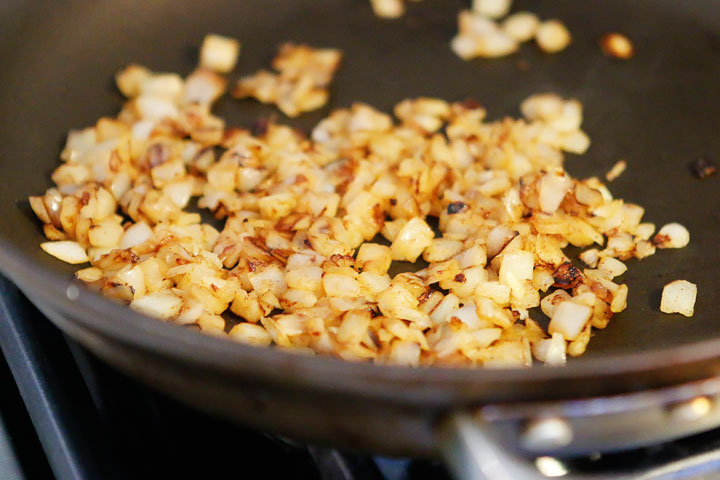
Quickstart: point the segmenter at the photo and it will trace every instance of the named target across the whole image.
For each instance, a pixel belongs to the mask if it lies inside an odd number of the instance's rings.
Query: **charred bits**
[[[667,245],[671,242],[671,238],[667,235],[662,235],[658,233],[654,236],[651,243],[657,247],[663,247]]]
[[[462,106],[467,109],[471,110],[475,110],[476,109],[481,108],[481,106],[476,100],[471,98],[467,98],[462,102]]]
[[[149,170],[168,161],[172,154],[170,147],[162,143],[157,143],[152,145],[148,148],[144,162],[141,162],[141,167],[145,170]]]
[[[555,287],[565,289],[571,289],[578,285],[582,279],[582,273],[570,262],[565,262],[558,266],[553,273],[553,277],[556,282],[552,285]]]
[[[464,211],[468,208],[467,204],[466,204],[462,202],[453,202],[448,205],[447,209],[447,213],[450,214],[455,214],[460,213]]]
[[[262,117],[257,119],[256,119],[252,126],[252,134],[255,136],[260,137],[264,136],[267,132],[269,128],[270,124],[274,122],[274,117]]]
[[[696,176],[700,179],[705,179],[713,175],[717,174],[718,170],[717,164],[709,158],[705,156],[701,156],[694,161],[691,165],[691,169],[695,176]]]

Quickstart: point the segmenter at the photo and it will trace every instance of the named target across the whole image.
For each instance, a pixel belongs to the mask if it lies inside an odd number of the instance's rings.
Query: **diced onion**
[[[658,232],[654,238],[654,244],[660,248],[682,248],[688,245],[690,238],[689,230],[679,223],[670,223],[663,226]]]
[[[551,334],[559,333],[567,340],[575,340],[581,332],[586,324],[590,319],[592,315],[592,308],[572,302],[566,301],[558,305],[553,313],[548,329]]]
[[[159,291],[134,300],[130,304],[131,308],[149,316],[156,317],[162,319],[168,319],[178,314],[182,306],[182,299],[167,291]]]
[[[85,250],[79,243],[72,241],[55,241],[41,243],[40,246],[45,252],[67,263],[74,264],[79,264],[87,262],[89,260]]]
[[[697,295],[697,286],[694,284],[685,280],[676,280],[666,285],[663,289],[661,301],[660,310],[665,313],[678,313],[691,318],[694,314],[694,307]]]
[[[125,231],[120,241],[120,249],[127,249],[139,245],[151,238],[153,231],[145,222],[137,222]]]

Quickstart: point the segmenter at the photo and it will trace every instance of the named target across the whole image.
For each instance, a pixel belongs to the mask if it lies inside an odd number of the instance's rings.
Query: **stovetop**
[[[301,444],[240,426],[185,406],[134,381],[110,368],[58,330],[8,281],[0,275],[0,341],[5,361],[0,356],[0,480],[86,480],[203,479],[248,478],[308,480],[450,480],[450,474],[439,462],[419,459],[400,459],[343,452],[327,447]],[[610,473],[720,449],[720,429],[667,444],[621,453],[564,462],[571,470],[594,474],[594,479],[607,478]],[[720,466],[707,466],[703,469],[669,473],[660,478],[720,479]]]

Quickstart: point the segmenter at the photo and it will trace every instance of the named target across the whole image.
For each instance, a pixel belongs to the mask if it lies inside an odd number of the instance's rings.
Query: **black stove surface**
[[[41,479],[52,478],[51,472],[41,446],[9,368],[3,357],[0,357],[0,479],[19,480]]]

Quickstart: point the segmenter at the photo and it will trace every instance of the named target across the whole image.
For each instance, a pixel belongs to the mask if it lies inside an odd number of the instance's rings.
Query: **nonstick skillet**
[[[0,268],[53,322],[107,362],[137,378],[195,406],[295,438],[393,454],[434,455],[457,439],[466,448],[469,429],[522,453],[578,453],[651,442],[720,425],[720,415],[714,405],[720,361],[720,177],[697,180],[687,166],[700,155],[720,156],[720,5],[715,1],[517,1],[514,10],[530,9],[544,18],[561,17],[575,37],[570,49],[555,55],[543,55],[531,44],[505,59],[463,62],[447,46],[455,30],[455,15],[465,2],[428,0],[413,6],[403,19],[388,22],[374,17],[365,0],[223,1],[73,1],[65,2],[7,0],[0,5]],[[517,104],[531,93],[550,91],[579,99],[585,107],[584,128],[593,140],[587,155],[567,158],[567,169],[576,176],[603,175],[620,157],[628,161],[628,170],[610,186],[616,196],[646,206],[646,218],[659,225],[676,220],[690,228],[691,244],[683,250],[663,251],[631,267],[623,279],[631,287],[627,310],[613,318],[608,329],[595,332],[587,354],[562,368],[539,367],[525,370],[415,369],[349,363],[329,358],[306,357],[240,345],[144,317],[88,291],[71,280],[72,269],[40,251],[41,230],[25,199],[46,189],[66,132],[116,112],[122,99],[112,86],[112,74],[131,61],[159,70],[189,72],[196,61],[195,47],[208,31],[241,38],[244,49],[235,75],[250,73],[268,64],[278,44],[287,40],[343,49],[345,56],[326,108],[288,123],[307,130],[331,110],[360,100],[387,111],[401,99],[423,95],[455,100],[474,98],[487,107],[490,116],[517,115]],[[694,318],[660,314],[658,306],[663,285],[680,277],[698,284],[699,294]],[[627,34],[635,44],[637,57],[625,63],[604,57],[596,43],[599,36],[612,30]],[[274,111],[271,107],[224,98],[218,105],[219,114],[242,127]]]

